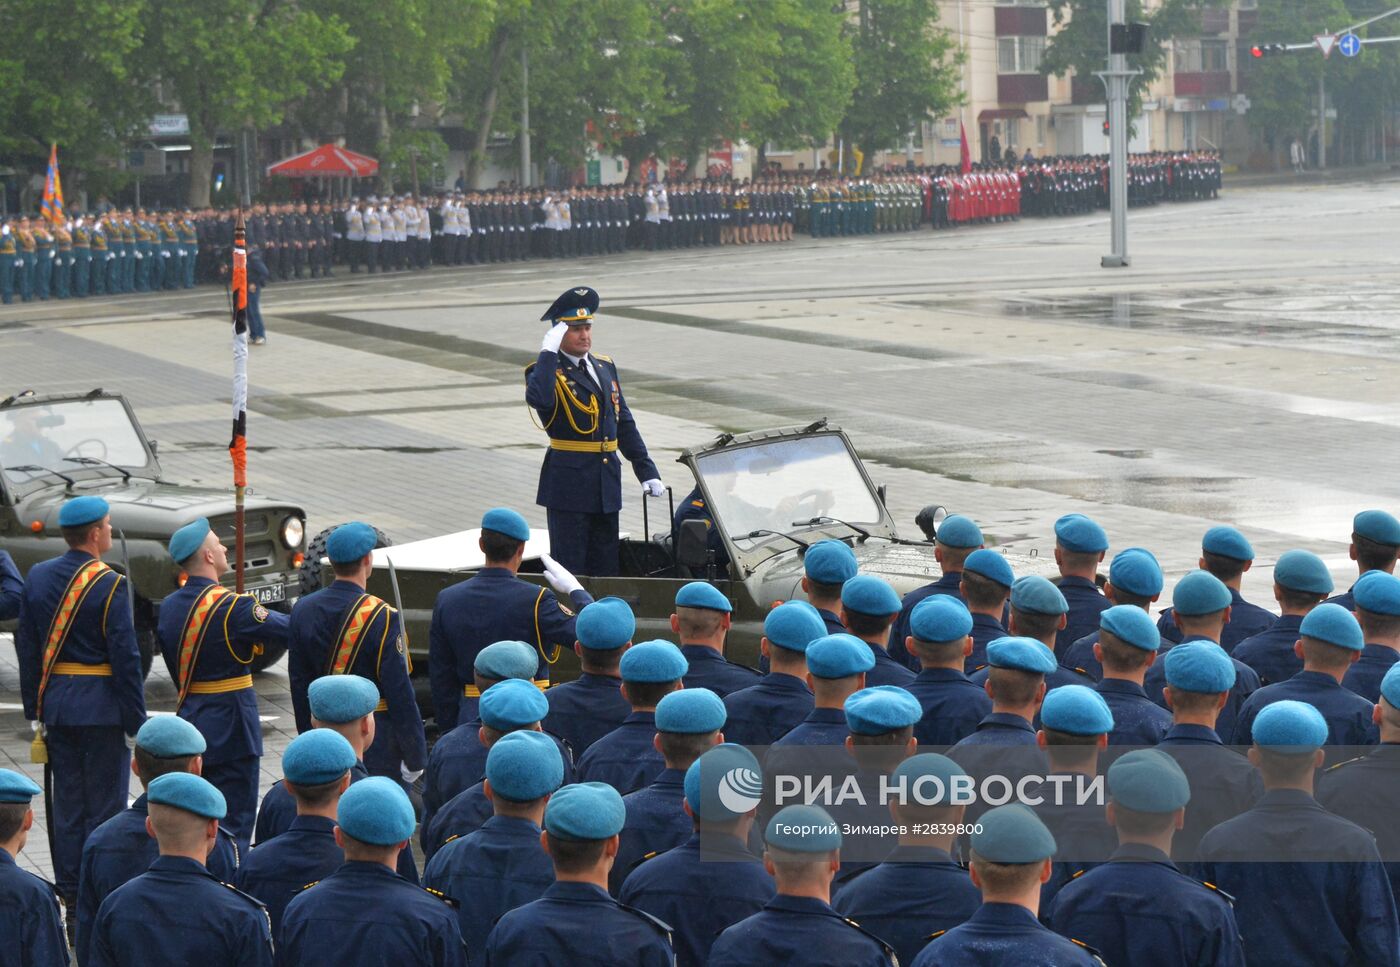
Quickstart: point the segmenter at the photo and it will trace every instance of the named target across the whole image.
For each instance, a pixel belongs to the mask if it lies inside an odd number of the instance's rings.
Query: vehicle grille
[[[245,574],[284,570],[280,539],[270,529],[281,520],[266,512],[245,514],[245,553],[244,566]],[[234,516],[230,514],[211,519],[211,527],[232,556],[235,538]],[[230,559],[230,566],[236,563]]]

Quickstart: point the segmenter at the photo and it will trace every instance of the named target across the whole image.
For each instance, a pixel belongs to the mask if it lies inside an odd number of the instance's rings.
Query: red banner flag
[[[968,141],[964,125],[960,121],[960,170],[962,174],[968,174],[971,170],[971,155]]]

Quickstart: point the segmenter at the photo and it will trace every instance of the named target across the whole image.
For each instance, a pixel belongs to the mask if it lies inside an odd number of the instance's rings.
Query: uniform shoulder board
[[[1071,875],[1071,880],[1076,879],[1084,874],[1088,869],[1080,869]]]
[[[220,881],[224,886],[237,895],[247,900],[259,908],[265,910],[266,906],[262,901],[255,897],[240,890],[232,884],[226,882]]]
[[[1338,763],[1326,768],[1324,772],[1329,773],[1351,764],[1362,761],[1368,757],[1366,756],[1358,756]]]
[[[593,357],[596,359],[604,361],[609,363],[613,363],[612,357],[602,354],[596,353],[592,353]]]
[[[985,663],[977,666],[973,669],[973,673],[979,672],[984,669],[988,667]]]
[[[855,929],[876,942],[881,948],[891,963],[897,963],[894,958],[894,950],[889,944],[879,937],[871,933],[861,926],[860,923],[848,917],[840,917],[846,924]]]
[[[930,934],[923,938],[925,943],[934,940],[948,932],[946,928]]]
[[[1236,899],[1233,895],[1221,889],[1213,883],[1197,880],[1201,885],[1223,898],[1230,906],[1234,906]]]
[[[698,508],[702,508],[705,506],[703,500],[697,499],[692,501],[691,502],[691,506]]]
[[[1102,959],[1099,951],[1091,946],[1077,939],[1070,937],[1069,940],[1090,955],[1097,964],[1104,965],[1104,961]]]
[[[459,902],[455,899],[440,891],[429,887],[421,887],[424,891],[440,900],[455,909],[460,906]]]
[[[1088,672],[1084,669],[1079,667],[1074,667],[1072,670],[1082,675],[1088,676]]]
[[[462,834],[454,834],[443,841],[442,845],[445,846],[450,843],[460,838]]]
[[[618,902],[617,906],[626,911],[635,915],[656,928],[666,936],[669,940],[673,932],[671,925],[660,919],[642,910]]]
[[[317,880],[318,881],[313,881],[303,886],[300,890],[303,892],[317,885],[321,881]]]

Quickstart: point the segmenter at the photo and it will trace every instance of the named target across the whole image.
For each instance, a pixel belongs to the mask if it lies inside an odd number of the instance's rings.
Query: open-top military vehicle
[[[114,567],[130,573],[135,591],[134,610],[138,639],[147,668],[155,649],[155,627],[161,603],[185,578],[166,552],[168,540],[177,528],[204,516],[232,553],[234,535],[233,492],[188,486],[164,480],[156,454],[156,442],[148,440],[126,398],[97,389],[85,394],[59,395],[20,394],[0,400],[0,548],[11,553],[23,574],[35,563],[64,553],[67,549],[57,524],[60,505],[74,495],[97,494],[109,501],[116,545],[105,560]],[[245,503],[245,589],[270,608],[286,611],[298,592],[298,569],[305,553],[305,513],[299,506],[250,496]],[[285,649],[269,647],[253,664],[257,671],[276,661]],[[223,583],[233,586],[232,572]]]

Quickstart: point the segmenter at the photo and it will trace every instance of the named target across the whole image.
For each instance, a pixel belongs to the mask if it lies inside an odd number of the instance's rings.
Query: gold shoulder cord
[[[538,652],[547,665],[551,666],[557,663],[561,656],[562,646],[554,645],[552,649],[552,657],[545,654],[542,637],[539,614],[539,608],[545,593],[545,589],[541,588],[536,600],[534,608],[534,613],[537,647]]]
[[[585,437],[590,436],[598,429],[600,422],[600,411],[599,400],[596,398],[586,405],[573,393],[562,373],[556,373],[556,405],[558,400],[558,391],[562,389],[571,406],[565,406],[565,414],[572,429],[577,433]],[[573,411],[575,407],[582,413],[587,414],[592,420],[592,425],[586,429],[580,427],[574,417]]]

